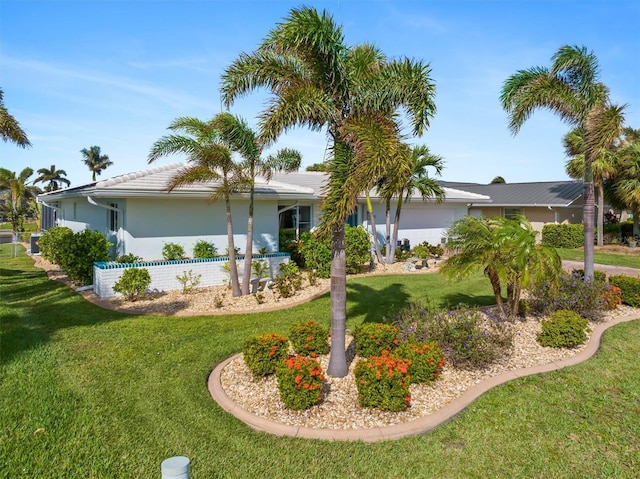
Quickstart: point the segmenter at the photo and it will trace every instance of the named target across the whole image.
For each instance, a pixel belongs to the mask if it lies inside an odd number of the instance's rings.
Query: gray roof
[[[449,182],[441,182],[442,186],[462,189],[467,191],[490,196],[492,200],[491,206],[513,207],[532,206],[544,206],[559,207],[578,206],[582,205],[583,185],[582,181],[556,181],[554,182],[503,183],[490,184],[486,185],[471,183]]]

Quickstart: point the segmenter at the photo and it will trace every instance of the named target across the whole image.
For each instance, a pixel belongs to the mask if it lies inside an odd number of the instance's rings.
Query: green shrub
[[[296,323],[292,324],[289,330],[289,338],[295,352],[300,355],[315,357],[322,354],[327,354],[329,351],[329,344],[328,342],[329,332],[328,328],[313,320],[302,323]]]
[[[101,262],[109,260],[109,248],[113,245],[99,232],[86,229],[80,232],[74,233],[69,237],[67,233],[63,233],[63,239],[55,255],[61,268],[71,281],[77,284],[85,285],[93,283],[93,262]]]
[[[420,258],[429,258],[430,255],[437,256],[441,256],[444,254],[444,250],[442,246],[438,245],[432,245],[425,241],[413,247],[413,254]]]
[[[376,323],[364,323],[357,326],[354,335],[356,347],[356,354],[361,357],[366,357],[379,356],[383,350],[390,351],[398,345],[398,328],[390,324]]]
[[[133,254],[129,253],[130,254],[125,254],[118,257],[117,257],[115,261],[120,264],[131,264],[138,263],[142,261],[142,258],[139,257]]]
[[[606,282],[606,273],[602,271],[594,270],[594,281],[602,283]],[[576,274],[581,277],[584,278],[584,270],[582,269],[576,269],[572,270],[571,274]]]
[[[444,355],[436,342],[418,342],[414,340],[410,340],[401,344],[394,352],[398,357],[409,360],[410,364],[408,370],[408,375],[412,383],[418,383],[425,384],[434,381],[440,374],[444,365]]]
[[[253,260],[251,266],[252,271],[255,276],[259,279],[265,276],[269,271],[269,263],[265,260]]]
[[[200,274],[196,275],[193,275],[192,270],[187,271],[183,271],[181,275],[177,275],[176,278],[180,283],[182,287],[182,293],[187,294],[191,292],[193,288],[197,287],[200,282],[201,276]]]
[[[355,367],[354,372],[360,407],[368,408],[377,408],[392,411],[405,411],[411,400],[409,388],[410,382],[408,375],[408,370],[410,366],[410,361],[390,354],[384,350],[382,355],[359,360]]]
[[[296,231],[293,229],[279,229],[279,250],[291,254],[291,260],[295,262],[300,268],[305,268],[304,258],[300,252],[299,249],[301,242],[296,239]],[[304,235],[309,233],[303,233]]]
[[[129,268],[124,270],[118,281],[114,284],[113,289],[114,292],[122,294],[127,301],[134,301],[145,292],[151,283],[151,277],[148,270],[144,268]]]
[[[287,408],[298,410],[307,409],[318,404],[322,401],[322,394],[324,377],[322,369],[318,361],[301,356],[291,356],[278,365],[275,372],[278,382],[278,387],[281,399]]]
[[[588,321],[573,311],[564,310],[554,311],[548,319],[542,321],[542,331],[538,335],[537,340],[542,346],[558,348],[564,347],[569,348],[575,347],[584,343],[587,339]]]
[[[194,244],[193,249],[193,257],[197,259],[201,259],[212,258],[216,257],[218,254],[216,246],[204,240],[199,240]]]
[[[544,224],[542,232],[542,245],[558,248],[578,248],[584,245],[584,228],[582,224]]]
[[[556,282],[550,282],[546,279],[532,284],[527,288],[530,298],[529,302],[533,311],[544,316],[554,311],[565,310],[573,311],[584,317],[589,318],[595,321],[602,319],[604,312],[610,308],[605,298],[607,291],[607,285],[600,281],[586,281],[579,271],[570,274],[562,273]]]
[[[181,260],[185,258],[185,251],[183,246],[179,244],[175,243],[166,243],[163,247],[162,252],[163,258],[168,261],[173,260]]]
[[[293,296],[302,286],[302,280],[297,264],[291,261],[290,261],[279,264],[280,273],[274,280],[274,287],[281,297],[286,298]]]
[[[47,260],[57,265],[61,265],[62,261],[66,254],[66,252],[70,246],[74,232],[69,227],[53,227],[42,234],[39,240],[40,254]]]
[[[310,270],[315,270],[318,276],[324,278],[330,277],[331,255],[331,242],[329,236],[319,236],[314,233],[302,233],[298,247],[298,251],[303,258],[305,267]],[[371,260],[370,254],[371,244],[369,235],[365,229],[361,227],[353,227],[345,225],[345,242],[346,270],[347,274],[355,274],[363,272]]]
[[[620,288],[622,303],[634,307],[640,307],[640,278],[626,276],[624,275],[615,275],[609,277],[609,284]]]
[[[250,337],[245,341],[242,351],[244,356],[244,362],[255,377],[261,377],[275,373],[278,364],[288,357],[289,340],[286,337],[272,333],[258,336]]]

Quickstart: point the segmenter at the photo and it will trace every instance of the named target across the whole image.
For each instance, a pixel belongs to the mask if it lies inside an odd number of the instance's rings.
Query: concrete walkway
[[[585,361],[594,355],[599,348],[602,335],[606,329],[621,323],[639,319],[640,313],[634,312],[597,325],[594,329],[587,347],[574,356],[563,360],[502,373],[479,383],[433,414],[408,422],[392,426],[353,430],[315,429],[282,424],[253,414],[241,408],[226,395],[221,384],[220,374],[227,364],[239,355],[234,356],[219,364],[213,371],[208,380],[208,388],[213,399],[224,409],[254,429],[280,436],[289,436],[303,438],[348,441],[360,440],[368,442],[396,439],[426,433],[457,415],[482,394],[494,387],[511,380],[530,375],[558,370]]]
[[[628,267],[616,266],[610,265],[594,264],[594,270],[606,272],[607,276],[614,275],[625,275],[634,277],[638,277],[640,274],[640,269]],[[562,265],[563,269],[567,271],[571,271],[575,269],[583,269],[585,264],[581,261],[573,261],[563,260]]]

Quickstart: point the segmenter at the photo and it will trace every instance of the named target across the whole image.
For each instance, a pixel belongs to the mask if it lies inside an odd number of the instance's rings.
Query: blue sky
[[[219,88],[221,72],[242,52],[252,52],[272,27],[304,2],[232,0],[171,1],[167,0],[57,1],[2,0],[0,7],[0,86],[4,91],[4,104],[25,129],[33,146],[25,151],[9,143],[0,143],[0,165],[18,172],[28,166],[36,170],[53,164],[65,170],[73,186],[90,182],[92,176],[82,161],[80,150],[98,144],[114,163],[99,179],[147,168],[147,155],[153,142],[167,133],[166,126],[178,116],[195,116],[206,120],[221,111]],[[498,100],[503,81],[517,70],[549,65],[553,54],[561,45],[584,45],[595,53],[601,65],[601,80],[610,87],[613,102],[627,105],[627,124],[640,129],[640,3],[636,0],[476,1],[468,0],[378,1],[335,0],[319,2],[306,0],[305,5],[328,10],[343,27],[346,44],[375,43],[389,57],[407,56],[430,63],[437,88],[437,112],[425,136],[410,141],[425,144],[446,160],[442,180],[487,183],[499,174],[509,182],[566,180],[561,139],[570,128],[550,113],[538,111],[515,137],[507,129],[507,117]],[[297,128],[281,138],[274,147],[293,147],[302,151],[304,166],[324,160],[326,135]],[[230,110],[253,124],[267,96],[259,92],[238,100]],[[182,160],[168,157],[155,162],[164,165]]]

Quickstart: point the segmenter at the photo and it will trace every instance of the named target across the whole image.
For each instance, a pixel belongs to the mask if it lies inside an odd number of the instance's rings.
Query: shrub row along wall
[[[102,299],[118,295],[113,290],[113,286],[119,279],[125,269],[130,268],[144,268],[149,271],[151,278],[149,290],[158,292],[182,289],[182,285],[176,277],[181,275],[185,272],[191,271],[194,277],[201,275],[198,287],[203,287],[221,285],[229,279],[229,275],[224,269],[224,264],[228,261],[228,257],[216,257],[218,258],[188,260],[162,261],[145,263],[123,264],[112,262],[94,262],[94,292]],[[285,252],[253,256],[253,261],[264,260],[269,263],[269,272],[264,276],[274,278],[278,274],[280,264],[290,261],[290,255]],[[238,273],[242,281],[243,259],[238,257]]]

